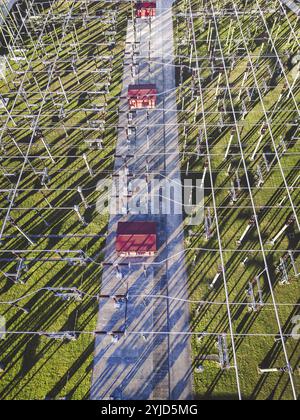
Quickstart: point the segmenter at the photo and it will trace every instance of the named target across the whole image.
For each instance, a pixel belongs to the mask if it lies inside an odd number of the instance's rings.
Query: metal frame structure
[[[193,255],[193,275],[199,276],[197,255],[213,255],[214,266],[210,267],[209,298],[189,299],[197,308],[195,319],[210,308],[225,308],[225,321],[218,331],[205,331],[206,339],[222,338],[226,344],[226,365],[234,368],[238,398],[243,398],[238,352],[241,338],[261,339],[277,337],[277,349],[286,368],[279,371],[288,377],[292,397],[298,399],[291,351],[287,343],[291,333],[282,322],[281,307],[299,310],[298,302],[281,302],[277,284],[285,285],[289,277],[298,277],[297,261],[299,254],[299,164],[290,166],[287,158],[296,159],[300,153],[299,146],[299,66],[291,72],[290,61],[299,51],[300,18],[288,10],[280,0],[273,0],[269,2],[232,0],[225,9],[223,0],[182,0],[174,5],[174,26],[180,35],[180,25],[186,24],[187,34],[177,45],[178,97],[178,122],[182,143],[182,175],[203,176],[206,214],[203,226],[192,229],[188,235],[187,260]],[[117,2],[102,11],[97,2],[86,0],[55,1],[49,4],[25,0],[16,5],[0,27],[3,51],[2,62],[0,101],[1,196],[0,261],[3,278],[18,285],[22,280],[22,272],[35,264],[47,262],[64,263],[68,266],[93,266],[114,265],[114,261],[102,261],[99,253],[90,254],[89,241],[107,236],[89,228],[89,215],[102,192],[96,191],[97,180],[113,176],[114,142],[119,130],[129,130],[130,125],[120,128],[117,124],[119,92],[113,77],[115,56],[122,54],[125,34],[117,30],[117,6],[127,3],[134,19],[134,2]],[[272,309],[277,331],[262,333],[236,331],[235,314],[237,307],[248,309],[252,317]],[[110,334],[114,339],[119,334],[156,335],[156,331],[78,331],[55,332],[31,331],[9,331],[11,335],[40,335],[59,340],[74,340],[78,334]],[[250,259],[259,262],[245,283],[244,291],[248,292],[250,303],[235,292],[234,275],[229,261],[236,255],[247,271]],[[65,244],[77,237],[69,232],[51,231],[58,214],[84,229],[76,235],[86,244],[74,249]],[[238,230],[239,235],[231,241],[226,236],[225,211],[234,212],[236,218],[246,213]],[[80,305],[84,295],[97,301],[102,297],[99,293],[91,296],[79,289],[65,290],[60,285],[55,296],[65,300],[76,298]],[[101,40],[94,42],[91,27],[100,21],[104,26]],[[196,320],[192,320],[191,330],[176,333],[196,336],[202,333]],[[242,78],[237,84],[232,84],[232,74],[247,61]],[[270,218],[283,215],[277,232],[270,231]],[[248,118],[255,107],[259,108],[260,121],[248,122]],[[64,243],[61,248],[43,246],[46,239]],[[176,300],[173,296],[145,295],[143,298]],[[24,298],[16,301],[3,300],[0,304],[16,307]],[[268,94],[276,91],[277,101],[269,107]],[[28,194],[37,197],[38,205],[31,206]],[[204,238],[206,245],[199,245],[198,238]],[[51,291],[42,287],[33,293]],[[135,67],[134,53],[128,58]],[[89,42],[80,41],[85,32]],[[222,29],[225,21],[227,29],[225,38]],[[289,29],[280,33],[280,25]],[[74,175],[77,182],[68,183]],[[211,105],[210,97],[214,98],[215,107]],[[258,285],[258,298],[253,288]],[[220,287],[223,294],[217,299]],[[126,301],[131,297],[121,296]]]
[[[183,56],[179,61],[183,65],[188,62],[192,68],[192,81],[186,84],[181,73],[181,103],[192,103],[187,98],[187,91],[192,87],[195,92],[190,112],[195,112],[194,121],[189,128],[190,132],[202,122],[201,133],[202,153],[206,168],[208,163],[210,178],[209,191],[206,206],[212,209],[214,216],[215,233],[219,246],[219,255],[216,259],[220,261],[218,272],[210,286],[214,288],[222,276],[227,306],[227,321],[235,369],[238,394],[242,399],[242,391],[235,333],[233,309],[230,304],[233,291],[230,280],[234,277],[226,260],[228,252],[224,246],[224,231],[225,225],[222,220],[222,208],[230,209],[228,205],[218,206],[221,199],[226,200],[215,180],[217,176],[234,186],[230,189],[230,205],[234,204],[234,211],[237,217],[242,208],[248,207],[253,212],[245,232],[237,243],[241,252],[246,254],[246,258],[241,262],[246,266],[249,259],[246,249],[251,247],[249,237],[249,230],[254,227],[258,249],[251,248],[251,258],[262,260],[264,269],[262,273],[256,276],[256,281],[263,274],[272,303],[279,333],[280,350],[286,366],[291,366],[291,352],[287,347],[283,326],[278,305],[278,297],[274,285],[270,252],[275,252],[275,244],[291,226],[290,238],[295,238],[299,233],[298,195],[293,193],[293,182],[297,183],[296,168],[287,168],[281,163],[287,148],[282,152],[280,140],[292,141],[291,156],[297,157],[298,151],[297,146],[299,110],[299,65],[291,80],[290,70],[287,66],[288,58],[297,52],[299,47],[299,18],[293,14],[289,15],[279,0],[264,5],[257,0],[253,2],[244,2],[232,1],[226,8],[222,8],[224,2],[210,0],[200,1],[197,5],[189,0],[181,4],[182,15],[188,26],[188,38],[178,45],[178,56],[182,56],[181,49],[187,51],[186,44],[191,44],[189,57]],[[263,199],[258,206],[256,197],[258,190],[264,191],[264,186],[275,173],[283,186],[284,197],[279,204],[273,199],[274,205],[265,207]],[[268,212],[283,212],[283,223],[276,237],[271,240],[272,250],[268,245],[261,223]],[[244,131],[247,127],[247,117],[258,103],[263,117],[256,126],[259,136],[256,144],[248,143]],[[215,165],[221,160],[223,144],[217,153],[217,147],[213,137],[216,133],[216,126],[221,134],[230,131],[230,138],[224,153],[224,164],[230,166],[226,174],[226,170],[215,171]],[[282,125],[296,124],[292,139],[279,137],[277,124],[283,112],[285,106],[287,110],[287,118]],[[273,76],[278,72],[278,83],[283,84],[282,92],[278,92],[278,100],[270,109],[266,102],[268,93],[273,90]],[[233,82],[232,73],[247,60],[247,67],[241,82]],[[286,369],[293,397],[297,400],[297,389],[292,369]],[[287,265],[282,269],[282,258],[278,273],[282,277],[279,284],[287,284]],[[278,28],[285,21],[290,30],[290,34],[280,37]],[[283,41],[287,43],[290,54],[284,55],[280,45]],[[210,93],[217,100],[216,113],[208,98]],[[243,189],[238,188],[235,178],[243,176]],[[252,306],[256,310],[257,306],[251,282]],[[266,143],[266,137],[272,152],[265,152],[262,142]],[[202,33],[207,34],[206,47],[200,48],[203,37]],[[255,187],[250,177],[256,172],[258,182]],[[211,66],[211,79],[203,76]],[[297,250],[298,240],[289,242]],[[224,27],[230,28],[224,40]],[[269,25],[270,15],[273,19],[273,27]],[[262,292],[259,287],[259,298],[262,303]],[[238,108],[237,99],[242,102],[242,106]],[[255,42],[261,47],[258,54]],[[199,32],[199,21],[204,26]],[[265,63],[273,60],[273,66]],[[248,244],[242,244],[246,236]],[[187,133],[183,132],[187,144]],[[264,153],[270,153],[270,159]],[[209,87],[206,80],[211,80]],[[264,35],[259,34],[264,29]],[[232,169],[234,160],[236,166]],[[215,125],[211,122],[214,117]],[[291,171],[295,174],[291,178]],[[254,24],[250,23],[253,18]]]

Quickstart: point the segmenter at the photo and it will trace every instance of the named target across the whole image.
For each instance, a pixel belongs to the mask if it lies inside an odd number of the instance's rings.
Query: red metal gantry
[[[156,15],[156,2],[140,2],[136,3],[136,17],[139,18],[144,18],[155,17]]]
[[[157,99],[157,92],[156,85],[152,84],[141,84],[137,85],[129,85],[128,90],[128,103],[130,110],[139,109],[153,109],[156,107]]]
[[[153,222],[119,222],[118,224],[117,233],[116,250],[119,255],[124,257],[153,256],[157,253],[157,223]]]

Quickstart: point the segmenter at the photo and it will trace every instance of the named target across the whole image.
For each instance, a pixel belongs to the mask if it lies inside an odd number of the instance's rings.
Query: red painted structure
[[[157,224],[154,222],[118,222],[117,234],[116,249],[117,253],[121,256],[127,257],[148,256],[154,256],[157,251]]]
[[[128,102],[130,110],[139,109],[152,109],[156,107],[157,99],[157,90],[155,84],[141,84],[139,85],[129,85],[128,90]]]
[[[136,17],[138,18],[142,18],[155,17],[156,15],[156,2],[140,2],[136,3]]]

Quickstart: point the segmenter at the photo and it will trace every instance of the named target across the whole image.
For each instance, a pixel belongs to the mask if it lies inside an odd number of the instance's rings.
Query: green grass
[[[211,74],[209,60],[201,58],[209,56],[207,44],[208,30],[203,28],[202,16],[194,18],[198,57],[202,67],[200,73],[202,80],[204,109],[208,136],[207,143],[209,150],[221,244],[224,250],[223,254],[229,300],[238,304],[230,307],[234,334],[278,334],[278,325],[273,307],[270,286],[266,275],[261,276],[264,303],[270,305],[255,313],[248,311],[246,290],[249,282],[265,268],[257,231],[253,229],[237,252],[237,241],[246,227],[253,211],[243,165],[239,171],[242,187],[237,203],[231,207],[228,193],[232,179],[227,172],[230,162],[234,165],[241,160],[241,153],[236,134],[229,158],[224,162],[224,156],[230,136],[231,128],[218,131],[219,113],[215,96],[218,76],[208,79]],[[249,112],[244,121],[238,114],[238,123],[241,128],[241,140],[256,211],[260,214],[260,230],[276,302],[289,305],[278,308],[280,320],[284,333],[290,334],[293,328],[292,319],[299,311],[299,286],[291,265],[289,267],[290,284],[284,287],[279,284],[281,278],[276,269],[284,250],[299,248],[299,231],[294,238],[284,234],[274,247],[268,244],[293,212],[288,198],[280,208],[274,208],[287,194],[278,162],[274,163],[270,172],[265,174],[265,182],[261,190],[256,187],[255,177],[258,163],[263,167],[262,150],[268,146],[274,152],[273,144],[269,132],[265,135],[254,163],[250,159],[260,135],[260,126],[266,119],[259,96],[248,105]],[[231,365],[234,366],[224,285],[222,277],[214,290],[208,289],[221,264],[216,224],[211,239],[207,242],[204,235],[204,224],[186,227],[186,248],[202,248],[202,251],[188,250],[187,255],[191,299],[212,302],[203,306],[196,312],[197,305],[191,305],[191,325],[194,332],[227,333]],[[281,343],[274,343],[274,337],[262,336],[236,336],[235,342],[241,390],[244,399],[293,399],[288,374],[258,375],[257,367],[284,367],[286,363]],[[182,151],[196,152],[199,128],[204,129],[201,100],[198,100],[198,110],[195,118],[196,101],[189,93],[193,84],[190,71],[184,71],[183,85],[178,94],[179,123],[183,125],[180,130]],[[237,399],[237,388],[235,370],[223,371],[212,362],[205,361],[205,373],[195,373],[195,392],[198,399]],[[281,135],[286,139],[290,128],[283,123],[294,121],[297,116],[293,100],[284,95],[272,120],[272,132],[277,146]],[[289,186],[299,174],[299,142],[290,142],[288,152],[279,159]],[[248,61],[248,56],[244,53],[237,61],[230,75],[231,92],[235,111],[241,110],[241,102],[238,96]],[[296,71],[288,68],[288,57],[283,56],[294,47],[286,42],[291,32],[286,20],[282,16],[278,22],[280,39],[275,43],[286,69],[290,84]],[[210,336],[200,341],[195,337],[193,341],[194,366],[199,364],[198,357],[219,353],[216,347],[216,337]],[[250,53],[258,57],[261,47],[254,42],[264,29],[263,22],[259,25],[248,16],[243,23],[243,31],[251,40]],[[173,18],[177,40],[186,38],[186,42],[177,46],[177,54],[189,56],[187,23],[183,17]],[[205,158],[185,154],[182,160],[182,168],[185,173],[189,162],[188,176],[202,177]],[[297,392],[299,388],[298,366],[299,362],[299,342],[289,338],[286,344],[288,356],[294,371],[293,376]],[[285,80],[281,75],[276,81],[276,85],[262,96],[266,112],[271,111],[279,99]],[[218,20],[218,30],[227,66],[229,62],[226,44],[231,20],[225,16]],[[264,78],[268,79],[268,65],[274,68],[274,60],[270,58],[261,58],[255,74],[260,87]],[[205,206],[213,209],[213,199],[211,181],[206,180]],[[298,215],[299,195],[297,188],[290,192]],[[234,39],[242,38],[236,18],[233,23]],[[175,10],[183,11],[189,2],[178,1]],[[251,71],[245,86],[255,86],[255,80]],[[299,105],[300,94],[299,81],[294,91],[296,100]],[[270,30],[275,16],[270,13],[266,18]],[[225,1],[213,1],[215,9],[224,7]],[[199,11],[199,2],[192,2],[194,12]],[[227,95],[226,109],[232,111],[230,100]],[[296,22],[294,14],[288,13],[293,26]],[[234,126],[234,122],[228,114],[225,121]],[[249,260],[245,267],[241,263],[248,254]],[[226,85],[224,74],[221,78],[221,87]],[[265,53],[271,53],[271,45],[265,47]],[[223,63],[220,59],[217,64],[222,68]],[[186,123],[186,136],[182,127]],[[184,111],[182,111],[182,97],[184,101]],[[188,58],[182,62],[189,65]],[[260,213],[261,207],[266,207],[264,211]],[[299,24],[295,29],[299,34]],[[244,7],[240,1],[239,8]],[[215,55],[220,56],[219,49]]]
[[[0,315],[5,316],[8,332],[45,331],[82,331],[74,342],[54,341],[38,335],[8,334],[0,343],[0,361],[5,368],[1,376],[0,399],[84,399],[89,398],[93,362],[94,340],[93,335],[83,333],[95,330],[99,303],[94,297],[100,292],[103,254],[108,218],[97,213],[96,204],[102,193],[96,189],[98,181],[108,176],[113,167],[117,130],[111,127],[117,125],[118,96],[121,88],[128,6],[124,4],[118,7],[116,44],[111,50],[105,45],[97,47],[94,51],[84,43],[108,41],[104,32],[111,29],[111,24],[103,22],[103,18],[89,22],[85,29],[76,22],[78,39],[82,46],[77,72],[78,80],[69,65],[61,63],[57,65],[58,74],[53,76],[48,87],[53,96],[48,93],[43,105],[39,124],[43,127],[43,136],[55,159],[55,164],[50,161],[41,139],[34,140],[29,155],[31,157],[24,170],[19,189],[11,215],[20,227],[29,235],[42,235],[32,247],[9,222],[5,229],[2,250],[33,250],[30,254],[20,254],[29,270],[21,276],[23,284],[16,285],[1,274],[0,294],[2,303],[25,297],[18,305],[28,310],[28,315],[15,306],[0,305]],[[16,173],[15,182],[22,168],[23,160],[19,158],[21,152],[26,154],[31,136],[29,112],[23,98],[18,96],[14,107],[15,94],[10,93],[18,89],[12,84],[23,78],[7,73],[7,82],[0,82],[1,93],[10,98],[9,105],[18,129],[16,131],[12,122],[8,123],[19,150],[7,132],[3,133],[2,144],[4,148],[1,164],[7,171]],[[33,112],[38,113],[42,102],[41,96],[32,77],[38,78],[40,89],[45,90],[48,84],[48,75],[38,53],[47,61],[55,56],[55,48],[59,48],[59,40],[54,47],[51,37],[55,36],[52,26],[48,26],[43,38],[44,43],[49,44],[45,50],[34,51],[28,39],[24,41],[28,48],[27,57],[32,60],[33,72],[24,85]],[[69,103],[65,103],[66,116],[63,120],[66,130],[62,129],[62,122],[57,119],[59,108],[53,102],[64,102],[64,96],[54,93],[62,88],[56,75],[59,75],[66,90],[96,91],[95,83],[107,83],[107,76],[91,72],[109,65],[105,59],[93,58],[93,54],[107,56],[112,54],[110,87],[108,95],[92,95],[90,99],[84,96],[79,104],[80,93],[69,94]],[[37,291],[45,287],[76,287],[87,294],[81,302],[65,302],[46,291]],[[71,265],[66,261],[60,261],[56,250],[82,250],[96,261],[82,265]],[[60,60],[69,60],[75,38],[74,28],[71,24],[64,40],[64,47],[58,51]],[[110,12],[115,7],[107,3],[98,2],[89,6],[90,12],[103,11]],[[92,129],[81,132],[82,127],[88,128],[91,120],[105,119],[104,131]],[[103,150],[92,150],[84,140],[99,138],[103,138]],[[36,173],[47,167],[51,179],[44,189],[41,185],[41,176]],[[18,259],[14,262],[0,262],[1,272],[14,272]],[[66,14],[71,3],[56,2],[55,13]],[[5,216],[8,203],[5,192],[1,192],[1,220]],[[106,101],[107,105],[105,113],[77,110],[94,106],[103,106]],[[80,211],[88,223],[86,227],[82,225],[73,209],[73,205],[80,205]],[[85,152],[96,176],[90,177],[82,156]],[[85,210],[77,190],[79,185],[91,208]],[[11,62],[14,69],[20,71],[27,67],[23,62],[15,63]],[[3,175],[1,179],[1,189],[10,188],[8,181]],[[3,124],[8,119],[3,109],[0,115]],[[79,4],[74,7],[73,14],[81,13]],[[56,24],[58,36],[61,41],[62,29]],[[1,252],[2,258],[14,256]],[[54,210],[49,207],[48,203],[61,209]],[[40,32],[35,35],[32,30],[32,35],[36,40]],[[40,250],[53,250],[46,254]],[[36,212],[32,208],[37,209],[43,217]],[[57,235],[70,235],[65,238]]]

